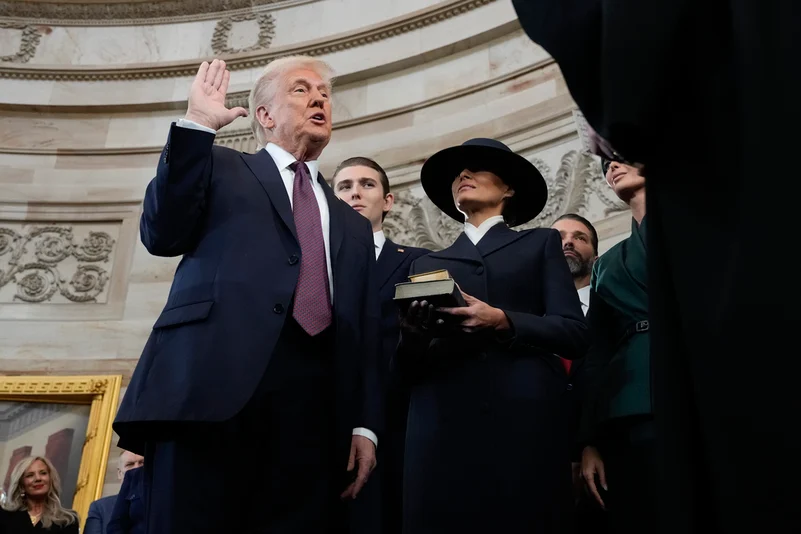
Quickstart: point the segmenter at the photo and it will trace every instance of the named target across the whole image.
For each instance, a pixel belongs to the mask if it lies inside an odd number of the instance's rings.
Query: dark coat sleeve
[[[545,246],[542,263],[532,276],[541,276],[544,292],[545,316],[528,313],[504,310],[512,327],[511,346],[518,343],[538,348],[570,360],[584,358],[589,341],[589,335],[578,297],[561,248],[561,239],[556,231],[552,229],[549,233]]]
[[[580,389],[583,393],[584,397],[582,404],[578,441],[579,448],[592,444],[595,440],[595,401],[597,386],[597,377],[610,360],[616,349],[616,338],[619,329],[614,320],[613,312],[609,305],[591,289],[589,310],[587,316],[591,342],[582,371]]]
[[[106,534],[133,534],[142,530],[140,525],[139,529],[135,529],[135,519],[132,513],[130,496],[136,492],[141,485],[141,479],[143,475],[143,466],[126,472],[108,524]]]
[[[433,341],[431,338],[418,338],[405,333],[401,327],[398,348],[391,361],[390,368],[391,374],[398,377],[400,381],[407,384],[411,384],[416,382],[418,378],[423,372],[428,353],[428,349]],[[419,261],[419,258],[412,262],[409,271],[409,275],[417,274],[420,272],[417,266]]]
[[[361,426],[370,430],[379,435],[384,431],[384,389],[382,385],[381,371],[382,365],[382,341],[380,332],[381,316],[381,308],[376,263],[373,258],[368,256],[365,281],[367,289],[364,293],[362,342],[365,359],[362,366],[362,380],[364,394],[362,404]],[[372,235],[372,229],[369,223],[365,218],[365,231]]]
[[[149,184],[146,191],[140,223],[140,234],[143,244],[150,253],[157,256],[178,256],[191,251],[195,243],[204,210],[212,169],[212,149],[215,136],[209,133],[173,125],[159,161],[156,175]]]
[[[99,501],[95,501],[90,504],[90,506],[84,528],[83,534],[105,534],[103,531],[103,512],[102,508],[99,504]]]
[[[717,4],[692,2],[683,0],[512,0],[521,24],[529,37],[544,48],[558,63],[572,96],[594,129],[630,161],[650,162],[655,152],[676,141],[666,126],[697,98],[696,86],[692,84],[677,84],[676,80],[694,76],[689,58],[705,56],[708,60],[699,62],[705,70],[717,68],[717,51],[726,39],[716,39],[716,24],[726,24],[726,17],[709,13],[720,9]],[[632,76],[633,83],[623,82],[620,76]]]

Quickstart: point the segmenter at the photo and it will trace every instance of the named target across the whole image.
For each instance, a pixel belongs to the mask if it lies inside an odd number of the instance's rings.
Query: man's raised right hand
[[[238,117],[248,117],[248,112],[245,108],[239,107],[229,109],[224,105],[230,79],[230,72],[226,68],[225,62],[215,58],[211,63],[203,62],[200,66],[196,76],[191,86],[188,99],[188,108],[184,119],[186,119],[215,130],[218,130],[234,121]]]

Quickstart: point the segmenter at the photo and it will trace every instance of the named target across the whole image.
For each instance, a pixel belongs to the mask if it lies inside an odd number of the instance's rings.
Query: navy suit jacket
[[[91,503],[84,528],[84,534],[107,534],[108,524],[117,498],[116,494],[96,500]]]
[[[150,253],[160,256],[184,256],[177,268],[166,305],[154,325],[120,407],[114,426],[123,448],[142,454],[145,440],[169,439],[176,422],[218,422],[230,419],[246,405],[263,377],[292,305],[299,273],[301,253],[289,199],[276,164],[264,149],[252,155],[213,145],[214,135],[173,125],[155,176],[147,187],[140,227],[141,240]],[[338,447],[349,447],[350,440],[342,443],[355,427],[365,427],[377,433],[381,432],[383,403],[378,373],[380,308],[375,273],[374,244],[370,222],[336,197],[321,175],[317,175],[328,201],[330,216],[330,249],[333,278],[334,354]]]
[[[397,348],[399,339],[399,311],[394,299],[396,283],[408,282],[408,276],[412,262],[419,257],[429,252],[427,249],[412,247],[399,246],[387,238],[376,263],[376,278],[379,285],[379,293],[381,305],[381,332],[383,361],[382,372],[388,374],[390,362]]]
[[[127,471],[109,518],[106,534],[145,534],[145,503],[142,498],[144,489],[144,468],[140,467]],[[90,534],[88,528],[84,534]]]

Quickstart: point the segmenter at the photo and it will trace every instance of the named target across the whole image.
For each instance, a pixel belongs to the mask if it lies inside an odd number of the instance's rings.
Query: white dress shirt
[[[333,303],[334,296],[333,281],[330,247],[330,214],[327,199],[322,185],[318,182],[317,177],[319,169],[319,164],[317,160],[305,162],[308,167],[313,190],[319,207],[326,255],[326,262],[329,282],[330,294]],[[288,196],[290,206],[293,207],[294,172],[289,166],[297,160],[294,156],[274,143],[269,143],[264,149],[269,153],[278,169]],[[189,120],[180,119],[175,123],[179,127],[200,130],[217,135],[216,131],[212,129]],[[368,438],[377,446],[378,439],[375,433],[365,428],[355,428],[352,435],[358,435]]]
[[[590,291],[590,285],[581,288],[577,290],[581,305],[582,310],[585,316],[587,315],[589,309]]]
[[[476,245],[493,226],[504,222],[504,217],[499,215],[488,218],[477,227],[466,221],[464,227],[464,232],[473,244]]]
[[[376,259],[379,257],[383,249],[386,239],[385,235],[382,230],[377,231],[379,232],[374,232],[373,235],[375,247],[375,251]]]

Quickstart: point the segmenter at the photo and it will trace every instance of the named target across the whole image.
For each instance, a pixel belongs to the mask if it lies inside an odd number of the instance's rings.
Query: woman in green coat
[[[622,162],[604,160],[603,167],[607,182],[618,197],[630,206],[633,218],[631,236],[613,247],[595,262],[591,281],[590,306],[587,318],[592,336],[592,344],[587,356],[588,394],[582,415],[581,434],[584,446],[582,456],[582,475],[590,492],[607,512],[610,533],[648,532],[655,524],[655,496],[653,490],[655,475],[654,438],[650,370],[647,278],[646,273],[646,228],[645,181],[636,168]]]

